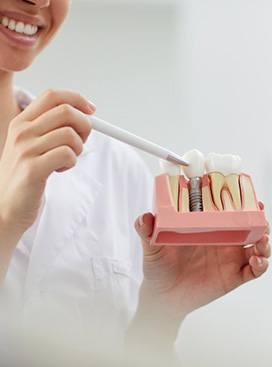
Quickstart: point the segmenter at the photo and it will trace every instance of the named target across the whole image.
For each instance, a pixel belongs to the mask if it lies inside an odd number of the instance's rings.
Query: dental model
[[[169,187],[171,194],[171,199],[174,207],[177,212],[179,209],[179,199],[178,201],[179,193],[179,178],[181,173],[181,169],[180,166],[175,165],[169,162],[162,160],[160,160],[160,164],[162,172],[162,173],[166,173],[168,176],[168,181]]]
[[[189,189],[190,195],[190,211],[194,212],[203,210],[202,197],[202,178],[204,174],[205,168],[205,160],[204,156],[200,151],[196,150],[192,150],[184,155],[183,159],[189,163],[189,166],[183,168],[184,172],[190,181]]]
[[[214,153],[210,153],[207,158],[206,163],[206,168],[210,178],[211,182],[211,189],[213,197],[214,202],[218,210],[241,210],[242,205],[239,182],[239,176],[241,173],[241,164],[242,162],[240,156],[230,155],[222,155]],[[205,204],[207,204],[208,195],[205,198]],[[205,208],[208,210],[209,205]]]
[[[201,152],[194,150],[187,153],[182,158],[189,163],[189,167],[183,168],[185,176],[181,174],[181,167],[161,162],[162,174],[155,179],[155,225],[150,245],[160,245],[164,244],[175,245],[248,245],[256,242],[265,234],[267,226],[263,205],[258,202],[250,176],[243,173],[241,168],[242,162],[240,157],[235,155],[210,153],[206,160]]]

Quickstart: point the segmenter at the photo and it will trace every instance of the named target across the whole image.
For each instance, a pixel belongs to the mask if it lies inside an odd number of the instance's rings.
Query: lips
[[[37,17],[33,17],[28,15],[10,11],[0,11],[0,31],[5,37],[10,42],[20,48],[28,48],[34,46],[40,33],[42,29],[45,25],[45,22],[41,18]]]
[[[1,24],[0,25],[0,31],[1,35],[3,35],[7,41],[13,45],[11,46],[15,46],[18,48],[26,49],[33,48],[35,45],[37,41],[39,34],[39,32],[37,33],[33,36],[28,36],[24,34],[17,33],[5,27]]]
[[[7,17],[7,18],[15,20],[17,22],[22,22],[26,24],[30,24],[36,26],[40,28],[44,28],[46,25],[45,21],[39,16],[31,16],[27,14],[13,11],[1,11],[0,9],[0,18]]]

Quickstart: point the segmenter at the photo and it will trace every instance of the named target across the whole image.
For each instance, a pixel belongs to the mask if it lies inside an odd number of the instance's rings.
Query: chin
[[[0,70],[8,72],[17,72],[22,71],[26,69],[33,63],[33,58],[21,57],[18,55],[12,54],[14,55],[6,55],[4,56],[0,54]]]

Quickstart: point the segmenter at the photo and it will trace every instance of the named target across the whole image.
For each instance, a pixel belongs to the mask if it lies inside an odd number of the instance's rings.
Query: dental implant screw
[[[190,211],[193,212],[198,212],[203,211],[202,189],[202,179],[199,177],[195,177],[190,179],[189,195],[190,199]]]

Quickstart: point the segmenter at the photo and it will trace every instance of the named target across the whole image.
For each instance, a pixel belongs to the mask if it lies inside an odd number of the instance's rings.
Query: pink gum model
[[[155,195],[154,200],[155,222],[154,230],[151,240],[151,245],[174,245],[178,246],[207,245],[227,246],[236,245],[241,246],[255,243],[262,238],[266,231],[267,227],[267,222],[265,216],[264,209],[262,204],[258,204],[259,210],[245,211],[247,210],[220,211],[216,210],[203,212],[178,212],[174,209],[169,187],[167,174],[159,175],[155,180]],[[180,187],[188,184],[186,180],[182,175],[180,178]],[[203,185],[209,185],[209,180],[206,175],[203,180]],[[182,199],[180,196],[180,205]],[[244,194],[242,191],[242,199]]]

